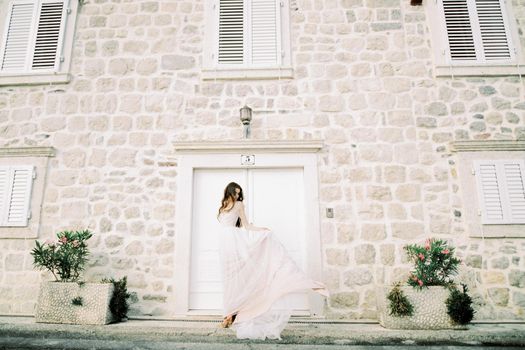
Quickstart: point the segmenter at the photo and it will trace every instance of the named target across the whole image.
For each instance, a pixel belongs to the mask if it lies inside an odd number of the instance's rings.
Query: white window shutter
[[[509,220],[512,223],[525,223],[525,163],[522,161],[515,161],[513,162],[507,161],[502,164],[504,170],[506,186],[508,196]]]
[[[34,167],[32,166],[12,166],[10,169],[10,175],[8,180],[7,205],[5,212],[5,217],[3,225],[8,226],[27,226],[30,212],[30,204]]]
[[[468,0],[443,0],[443,8],[448,39],[450,55],[453,61],[468,60],[476,60],[476,52],[470,14],[469,15]]]
[[[6,72],[15,72],[27,70],[27,65],[32,53],[31,43],[33,33],[35,12],[36,8],[35,1],[17,1],[10,3],[8,19],[2,44],[2,58],[1,71]]]
[[[42,0],[39,8],[38,19],[38,26],[36,30],[36,35],[31,69],[35,70],[48,69],[54,69],[58,66],[60,58],[60,48],[63,34],[63,30],[65,19],[65,5],[64,1],[50,0]]]
[[[488,224],[491,223],[498,223],[503,222],[504,218],[503,200],[502,196],[501,179],[498,175],[497,166],[496,162],[478,162],[476,165],[476,177],[478,185],[478,196],[481,209],[482,219],[482,223]]]
[[[218,64],[242,64],[244,60],[244,0],[220,0],[219,3],[218,54]]]
[[[494,61],[508,61],[514,59],[514,54],[511,48],[507,14],[504,0],[442,0],[444,17],[448,41],[449,54],[451,62],[474,61],[481,63],[494,63]]]
[[[251,16],[250,20],[251,28],[251,49],[252,63],[255,65],[278,65],[280,62],[280,42],[279,38],[280,28],[280,7],[281,1],[277,0],[251,0]]]
[[[478,192],[483,224],[525,224],[525,163],[520,160],[500,160],[498,161],[479,161],[475,163],[476,170],[476,178],[478,186]]]
[[[8,204],[7,201],[9,173],[10,167],[0,167],[0,226],[4,226],[5,220],[7,213],[6,209]]]
[[[511,58],[511,51],[509,47],[507,25],[507,21],[502,10],[503,3],[499,2],[502,0],[475,0],[480,32],[482,41],[483,52],[485,60],[503,60]]]

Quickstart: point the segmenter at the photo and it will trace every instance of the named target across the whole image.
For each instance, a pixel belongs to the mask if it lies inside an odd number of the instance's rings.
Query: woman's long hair
[[[230,202],[234,204],[235,204],[236,199],[235,198],[236,193],[236,189],[239,189],[239,197],[238,195],[237,201],[243,201],[243,193],[242,188],[238,184],[234,182],[230,182],[226,187],[224,190],[224,195],[222,200],[221,201],[221,206],[219,209],[217,217],[226,209],[229,203]],[[240,218],[238,218],[235,226],[237,227],[241,227],[241,223]]]

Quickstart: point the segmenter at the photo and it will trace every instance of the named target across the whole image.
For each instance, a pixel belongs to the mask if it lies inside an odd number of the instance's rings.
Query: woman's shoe
[[[228,315],[230,316],[225,317],[220,325],[221,328],[229,328],[230,326],[233,322],[232,317],[233,319],[232,315]]]

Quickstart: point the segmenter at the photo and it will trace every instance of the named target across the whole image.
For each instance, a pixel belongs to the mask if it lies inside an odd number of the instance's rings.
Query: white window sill
[[[293,78],[293,69],[291,68],[248,68],[250,69],[242,68],[234,68],[224,69],[226,68],[214,69],[206,68],[202,70],[202,80],[212,80],[219,79],[217,80],[240,79],[286,79]]]
[[[68,73],[46,73],[42,74],[28,73],[24,73],[22,74],[0,74],[0,86],[15,85],[29,85],[52,84],[65,84],[71,82],[71,75]]]
[[[470,237],[489,238],[525,238],[525,225],[523,224],[487,224],[483,224],[479,226],[479,230],[475,230],[471,231],[469,235]]]
[[[38,231],[37,226],[39,225],[33,224],[28,224],[31,226],[21,227],[0,227],[0,239],[8,239],[6,238],[15,239],[19,239],[38,238]]]
[[[434,68],[434,73],[435,77],[448,77],[452,76],[457,77],[466,76],[464,77],[473,76],[502,76],[525,75],[525,63],[522,65],[493,65],[489,66],[477,65],[463,65],[459,66],[437,65]]]

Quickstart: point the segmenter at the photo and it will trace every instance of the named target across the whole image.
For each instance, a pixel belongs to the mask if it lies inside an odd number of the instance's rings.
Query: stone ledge
[[[19,85],[32,85],[55,84],[68,84],[71,80],[71,75],[68,73],[46,73],[42,74],[30,73],[31,74],[7,75],[0,75],[0,86]]]
[[[0,157],[53,157],[57,154],[55,148],[51,147],[0,147]]]
[[[317,152],[323,148],[323,142],[319,140],[285,141],[248,140],[235,140],[233,141],[213,141],[191,142],[174,142],[173,145],[176,152],[180,153],[196,153],[200,152],[211,153],[220,153],[254,151],[289,152],[298,153],[306,153]]]
[[[456,141],[451,143],[451,150],[455,152],[474,152],[497,151],[525,151],[525,141],[503,140],[490,140],[484,141],[471,140],[467,141]]]

